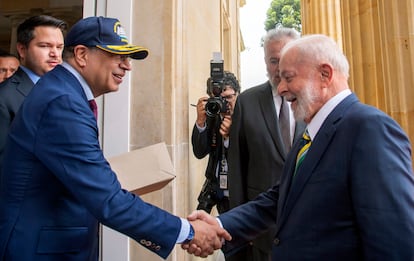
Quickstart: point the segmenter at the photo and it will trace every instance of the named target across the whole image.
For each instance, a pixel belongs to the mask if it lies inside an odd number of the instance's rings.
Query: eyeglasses
[[[232,93],[234,94],[230,94],[226,96],[222,96],[222,98],[226,99],[227,101],[232,99],[232,98],[236,96],[236,93]]]

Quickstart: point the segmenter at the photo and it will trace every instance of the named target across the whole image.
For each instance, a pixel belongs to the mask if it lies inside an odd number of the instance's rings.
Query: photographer
[[[229,142],[228,140],[231,123],[231,117],[237,97],[240,92],[240,86],[235,76],[231,72],[224,71],[223,78],[221,82],[220,92],[218,94],[211,77],[207,81],[207,93],[209,96],[202,97],[198,100],[197,107],[197,118],[193,129],[192,136],[193,153],[199,159],[203,158],[209,153],[209,158],[207,168],[205,173],[206,179],[198,198],[199,204],[197,208],[210,213],[213,206],[216,206],[219,214],[229,210],[227,183],[227,150]]]

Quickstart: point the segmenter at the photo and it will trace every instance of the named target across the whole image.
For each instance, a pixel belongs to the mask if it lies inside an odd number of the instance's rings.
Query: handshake
[[[186,250],[189,254],[193,254],[200,257],[206,257],[209,255],[213,254],[214,251],[221,248],[225,240],[230,241],[232,236],[224,229],[220,225],[216,218],[210,215],[206,212],[202,210],[196,210],[187,217],[189,221],[193,227],[195,232],[194,238],[188,243],[182,244],[182,249]]]

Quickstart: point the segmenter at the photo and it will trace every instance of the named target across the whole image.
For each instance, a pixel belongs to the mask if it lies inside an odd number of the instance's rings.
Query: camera
[[[224,113],[228,111],[228,107],[227,100],[220,95],[224,90],[224,62],[221,57],[221,53],[215,52],[213,54],[213,58],[210,62],[210,77],[207,83],[208,92],[212,97],[209,98],[205,106],[205,110],[208,117],[215,117],[221,113]]]
[[[199,205],[198,203],[197,209],[207,211],[205,212],[210,213],[212,209],[217,203],[220,199],[220,195],[219,184],[216,182],[212,180],[208,179],[207,178],[198,197]]]

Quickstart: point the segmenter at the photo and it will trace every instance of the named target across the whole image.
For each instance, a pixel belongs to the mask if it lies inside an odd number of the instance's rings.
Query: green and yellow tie
[[[301,142],[302,142],[302,147],[299,151],[296,160],[296,164],[295,168],[294,175],[295,176],[298,169],[304,159],[311,144],[311,139],[309,135],[307,128],[303,134]]]

